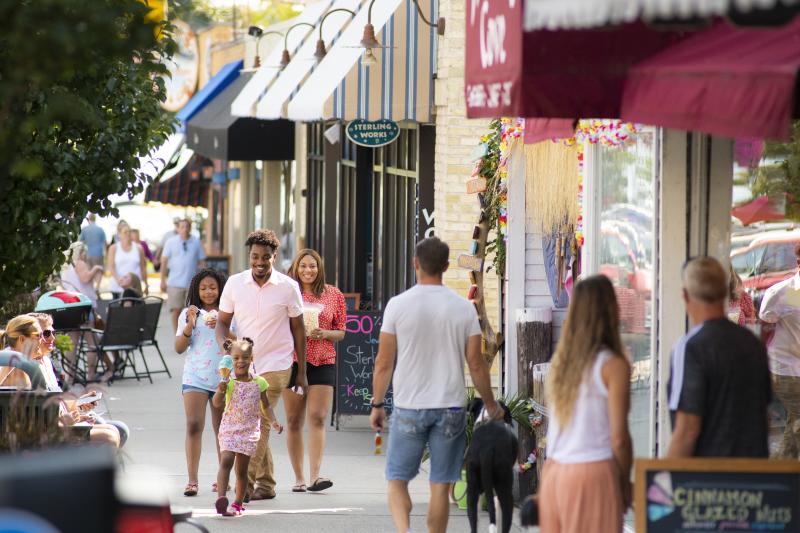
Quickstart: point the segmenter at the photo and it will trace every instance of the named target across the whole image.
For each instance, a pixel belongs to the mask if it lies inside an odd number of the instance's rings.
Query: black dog
[[[479,494],[484,493],[486,498],[491,526],[496,529],[496,512],[494,498],[496,493],[502,512],[502,533],[509,533],[512,521],[513,505],[513,468],[517,461],[518,447],[517,438],[511,428],[511,416],[507,406],[500,404],[505,413],[503,421],[476,422],[483,409],[483,400],[477,398],[468,405],[468,410],[476,423],[466,457],[468,517],[472,533],[477,533],[477,510]]]

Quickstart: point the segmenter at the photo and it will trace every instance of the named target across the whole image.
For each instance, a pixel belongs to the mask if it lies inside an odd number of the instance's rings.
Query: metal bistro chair
[[[158,354],[164,369],[155,371],[149,371],[150,374],[166,373],[171,379],[171,374],[158,344],[156,336],[161,310],[164,300],[156,296],[149,296],[144,298],[145,318],[144,329],[142,333],[142,339],[139,345],[139,349],[142,359],[145,359],[143,348],[151,346],[155,348]]]
[[[145,371],[140,373],[135,364],[135,351],[138,350],[143,336],[145,321],[145,307],[142,300],[137,298],[122,298],[109,303],[107,310],[107,315],[105,331],[94,330],[98,337],[91,351],[97,352],[98,358],[109,352],[116,352],[123,354],[121,359],[115,362],[116,369],[114,379],[124,379],[129,366],[133,372],[133,376],[139,381],[144,375],[152,382],[146,360],[144,361]]]

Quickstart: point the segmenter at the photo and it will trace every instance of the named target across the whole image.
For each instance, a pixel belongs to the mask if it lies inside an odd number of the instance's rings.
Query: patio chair
[[[139,350],[143,360],[145,359],[143,348],[151,346],[155,348],[160,358],[164,369],[155,371],[150,371],[150,374],[166,373],[171,379],[171,374],[166,362],[161,351],[156,337],[160,314],[164,299],[154,296],[144,297],[145,319],[144,329],[142,333],[142,339],[139,345]]]
[[[108,303],[106,326],[104,331],[93,330],[97,337],[94,347],[89,350],[97,353],[98,358],[102,359],[102,355],[114,352],[121,354],[121,358],[117,360],[114,379],[125,379],[127,368],[131,368],[134,377],[139,381],[144,375],[153,383],[146,361],[144,361],[145,371],[141,372],[137,369],[135,359],[135,351],[139,349],[145,325],[145,307],[142,299],[132,298],[122,298]]]

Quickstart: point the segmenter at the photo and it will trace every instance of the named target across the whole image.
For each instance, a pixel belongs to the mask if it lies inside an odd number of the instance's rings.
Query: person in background
[[[547,459],[544,465],[542,487],[539,496],[539,523],[541,532],[582,533],[590,531],[598,533],[620,533],[623,529],[623,516],[631,501],[632,443],[628,427],[631,367],[625,355],[620,335],[619,309],[613,285],[604,275],[587,277],[574,286],[562,335],[552,360],[545,387],[551,414],[547,435]]]
[[[189,286],[192,279],[205,260],[206,256],[202,243],[195,237],[191,235],[191,222],[187,219],[182,219],[178,226],[178,235],[168,240],[161,256],[161,292],[167,294],[167,307],[172,317],[173,329],[177,329],[178,319],[181,310],[185,307]]]
[[[226,279],[224,275],[214,269],[202,269],[191,279],[186,306],[180,313],[174,344],[177,354],[185,354],[182,382],[182,396],[186,419],[185,449],[188,478],[184,491],[184,496],[195,496],[198,492],[198,472],[202,446],[202,437],[205,425],[207,407],[210,406],[212,426],[217,444],[217,455],[219,460],[219,445],[218,436],[220,423],[222,416],[222,409],[214,406],[211,401],[221,378],[218,372],[219,362],[224,354],[216,341],[215,331],[220,298]],[[211,489],[217,493],[216,481]]]
[[[308,307],[318,306],[317,328],[307,332],[306,347],[308,394],[300,396],[290,390],[295,384],[298,362],[293,363],[293,377],[282,394],[287,420],[287,445],[295,476],[293,492],[320,491],[329,488],[334,484],[328,479],[319,477],[325,443],[325,428],[327,417],[332,405],[334,388],[336,384],[336,349],[334,343],[342,340],[345,334],[346,308],[344,296],[336,287],[325,283],[325,270],[321,256],[315,250],[304,249],[297,254],[287,274],[301,286],[305,313],[309,312]],[[303,459],[304,451],[303,432],[306,416],[309,420],[309,460],[311,485],[307,487],[304,476]]]
[[[128,274],[135,274],[142,279],[147,279],[145,255],[141,247],[132,240],[130,227],[125,223],[118,224],[118,241],[109,247],[108,256],[108,269],[112,275],[111,291],[115,299],[120,298],[123,291],[129,283],[124,282]]]
[[[153,252],[149,248],[148,243],[140,238],[140,231],[137,229],[131,229],[131,237],[133,241],[142,247],[146,259],[153,263],[155,262],[155,258]]]
[[[167,242],[173,237],[178,236],[178,228],[179,224],[182,219],[179,217],[173,217],[173,223],[174,227],[163,235],[158,247],[155,253],[155,259],[154,266],[156,271],[160,271],[161,263],[161,258],[165,247]]]
[[[62,284],[65,289],[82,293],[92,301],[92,315],[96,312],[97,300],[94,279],[102,276],[103,267],[99,265],[89,266],[87,260],[87,246],[79,241],[72,244],[67,254],[69,259],[67,265],[61,277]],[[90,350],[87,354],[87,378],[90,382],[96,379],[97,353]],[[80,337],[79,332],[70,332],[70,336],[76,348]],[[74,368],[76,352],[72,351],[64,354],[69,360]],[[111,362],[107,354],[103,354],[106,368],[111,369]],[[93,335],[85,335],[85,340],[94,346]],[[110,371],[102,378],[106,381],[112,375]],[[92,325],[93,319],[90,314],[90,321],[86,326]],[[68,375],[66,380],[71,381],[72,376]]]
[[[726,301],[730,290],[726,271],[716,259],[709,257],[698,257],[687,262],[683,271],[683,299],[693,328],[675,344],[671,356],[671,371],[667,389],[669,409],[672,417],[673,431],[667,454],[670,458],[693,457],[768,457],[768,406],[771,396],[770,377],[767,354],[763,345],[748,329],[733,323],[726,315]]]
[[[774,455],[776,458],[797,459],[800,452],[800,244],[795,249],[798,271],[790,278],[771,286],[765,293],[761,304],[759,316],[763,322],[774,325],[774,333],[768,345],[768,350],[773,387],[776,395],[786,409],[787,419],[782,442]]]
[[[744,289],[742,281],[731,265],[729,269],[729,283],[728,318],[741,326],[756,324],[757,319],[755,308],[751,297]]]
[[[81,229],[79,240],[87,246],[87,256],[86,261],[90,267],[101,266],[101,273],[104,263],[104,259],[106,244],[106,235],[103,229],[96,224],[96,216],[93,212],[87,216],[88,224]]]
[[[488,366],[481,353],[481,331],[474,305],[443,285],[443,275],[449,265],[449,246],[436,237],[422,239],[416,246],[414,262],[417,284],[401,294],[391,298],[385,308],[374,370],[370,422],[374,430],[383,431],[386,418],[384,399],[391,380],[394,390],[394,409],[391,419],[386,466],[389,505],[397,532],[406,533],[409,529],[412,506],[407,484],[418,474],[425,447],[430,451],[429,475],[430,493],[427,521],[429,533],[445,533],[449,517],[450,485],[460,479],[466,443],[466,414],[465,360],[475,387],[482,399],[490,419],[501,419],[505,413],[494,399]]]

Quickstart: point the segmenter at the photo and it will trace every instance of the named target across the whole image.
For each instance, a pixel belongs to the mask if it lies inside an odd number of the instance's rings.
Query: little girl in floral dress
[[[219,430],[220,460],[217,483],[218,491],[218,498],[215,506],[218,513],[224,516],[239,516],[244,510],[243,501],[247,485],[247,474],[250,457],[255,453],[260,436],[260,408],[262,404],[271,422],[272,428],[280,434],[284,428],[277,422],[275,414],[269,403],[266,393],[268,385],[265,379],[259,376],[253,377],[250,373],[252,358],[253,341],[246,337],[236,341],[226,341],[225,348],[232,358],[234,379],[226,379],[224,373],[212,401],[215,407],[225,406]],[[235,500],[228,510],[228,502],[224,489],[235,461],[236,473],[236,495]]]

